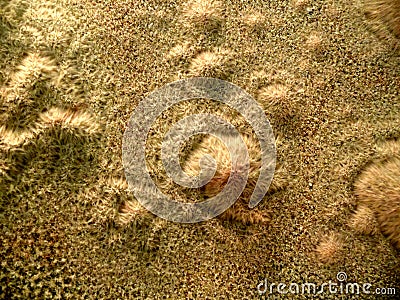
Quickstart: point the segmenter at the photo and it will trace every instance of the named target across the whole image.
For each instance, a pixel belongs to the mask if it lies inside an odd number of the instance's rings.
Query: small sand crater
[[[189,56],[191,51],[190,48],[190,43],[186,41],[186,42],[179,44],[178,44],[172,48],[170,50],[167,55],[167,59],[175,61],[177,61],[185,57]]]
[[[376,216],[381,232],[388,237],[394,245],[400,248],[400,157],[398,152],[397,156],[374,163],[366,168],[360,175],[355,183],[355,193],[358,198],[360,205],[369,207]],[[363,226],[367,231],[371,231],[368,226]]]
[[[79,129],[83,130],[89,134],[96,134],[99,129],[99,125],[96,120],[92,115],[87,112],[83,111],[75,111],[67,109],[63,109],[54,107],[40,115],[40,119],[39,126],[54,126],[59,125],[63,128],[70,128]]]
[[[183,10],[183,18],[187,26],[191,26],[192,25],[207,29],[213,29],[218,27],[221,23],[223,19],[223,6],[221,1],[217,1],[193,0],[186,3],[186,4]]]
[[[266,103],[268,102],[273,103],[278,100],[283,100],[287,98],[289,90],[287,86],[283,84],[272,84],[262,88],[259,92],[259,98],[262,102]]]
[[[252,11],[252,12],[247,13],[243,16],[242,20],[245,26],[246,26],[252,29],[260,29],[266,25],[267,21],[267,19],[265,15],[260,12],[256,11]]]
[[[192,59],[189,69],[189,74],[193,76],[198,76],[219,77],[225,74],[228,70],[228,65],[230,52],[224,49],[218,49],[214,51],[206,51],[202,52]]]
[[[349,226],[357,232],[362,234],[371,235],[377,234],[379,230],[377,224],[375,216],[373,211],[368,207],[363,205],[363,206],[358,207],[355,213],[354,213],[349,221]]]
[[[122,225],[126,225],[130,223],[136,221],[134,220],[150,214],[149,213],[149,211],[145,208],[136,200],[126,200],[120,207],[118,213],[118,219],[117,217],[118,222]]]
[[[316,251],[318,259],[323,263],[332,264],[336,262],[340,259],[344,244],[343,238],[340,234],[336,233],[331,233],[323,237],[320,242],[315,251]]]
[[[323,41],[322,34],[318,32],[312,32],[307,38],[305,42],[305,45],[307,49],[318,52],[319,51],[321,51],[323,46]]]

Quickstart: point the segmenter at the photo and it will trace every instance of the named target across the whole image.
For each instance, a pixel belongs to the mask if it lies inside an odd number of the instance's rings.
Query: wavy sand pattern
[[[315,1],[213,1],[197,0],[169,1],[8,0],[0,2],[0,197],[1,235],[0,298],[145,299],[258,299],[257,285],[266,278],[271,283],[337,282],[337,272],[346,272],[348,282],[371,283],[374,288],[394,287],[399,295],[400,193],[400,111],[399,0]],[[230,108],[206,99],[181,103],[160,116],[149,135],[147,161],[150,174],[163,192],[183,201],[208,198],[223,188],[230,171],[225,147],[208,136],[193,137],[182,150],[182,163],[189,172],[197,173],[199,156],[204,153],[215,154],[219,167],[216,177],[204,189],[192,190],[181,188],[167,178],[159,158],[162,138],[174,122],[193,113],[214,113],[227,119],[240,130],[249,146],[252,170],[245,192],[235,205],[218,218],[198,224],[176,224],[158,218],[144,209],[129,191],[122,167],[121,144],[126,125],[137,104],[155,89],[175,80],[194,76],[210,76],[226,80],[240,86],[257,100],[270,121],[277,139],[277,171],[270,190],[256,210],[247,209],[246,202],[258,175],[259,146],[248,123]],[[323,299],[362,299],[356,295],[337,295],[326,292]],[[361,295],[363,299],[376,299],[376,295]],[[273,299],[281,296],[275,291]]]

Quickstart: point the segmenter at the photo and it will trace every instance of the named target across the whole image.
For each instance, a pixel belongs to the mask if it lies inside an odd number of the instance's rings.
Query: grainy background
[[[358,233],[349,224],[358,203],[352,187],[364,168],[382,155],[377,149],[379,145],[400,136],[400,103],[399,99],[400,63],[396,33],[381,19],[366,16],[364,4],[351,1],[98,1],[0,1],[0,134],[0,198],[1,236],[0,298],[145,299],[253,299],[258,297],[256,285],[266,278],[272,283],[335,282],[338,271],[347,272],[349,282],[370,283],[375,287],[396,287],[399,294],[399,252],[382,234],[368,235]],[[286,188],[266,196],[259,209],[272,212],[269,225],[246,225],[217,218],[207,222],[189,225],[171,223],[157,218],[140,207],[128,190],[124,177],[121,158],[122,136],[129,118],[138,102],[155,89],[175,80],[194,76],[212,76],[232,82],[249,92],[263,107],[279,140],[278,162],[285,165]],[[188,104],[166,114],[166,118],[152,131],[155,142],[163,128],[188,112],[219,110],[218,104]],[[325,299],[351,299],[350,295],[324,295]]]

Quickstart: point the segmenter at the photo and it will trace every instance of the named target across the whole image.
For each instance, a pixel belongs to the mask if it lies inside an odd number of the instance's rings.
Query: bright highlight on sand
[[[231,161],[231,169],[229,178],[225,187],[221,192],[206,201],[194,203],[185,203],[174,201],[161,192],[152,180],[146,167],[145,152],[147,135],[152,125],[162,112],[183,101],[198,99],[210,99],[224,103],[241,113],[254,130],[260,144],[261,152],[261,160],[260,173],[249,203],[250,208],[255,207],[263,198],[267,192],[273,177],[276,161],[275,141],[272,129],[262,109],[252,97],[239,87],[219,79],[198,77],[174,82],[154,92],[139,104],[131,118],[123,139],[123,162],[127,180],[136,197],[141,204],[156,215],[169,220],[182,223],[195,223],[210,219],[219,215],[229,208],[240,196],[246,185],[250,168],[248,150],[240,134],[233,126],[222,119],[208,114],[192,115],[180,121],[169,131],[164,139],[162,154],[163,163],[168,175],[178,184],[192,188],[196,188],[206,185],[213,177],[216,171],[215,159],[210,156],[203,156],[200,160],[200,173],[194,177],[185,173],[180,166],[178,154],[180,145],[193,135],[200,134],[210,134],[220,139],[228,149]]]

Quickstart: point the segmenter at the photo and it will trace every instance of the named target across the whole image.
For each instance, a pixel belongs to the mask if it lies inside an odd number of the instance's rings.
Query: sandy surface
[[[0,45],[1,137],[0,146],[1,249],[0,298],[179,299],[253,299],[258,297],[257,285],[265,279],[270,283],[322,283],[337,282],[337,272],[346,272],[347,282],[372,283],[372,289],[395,287],[400,294],[399,252],[377,227],[367,235],[350,226],[359,201],[354,193],[354,184],[365,167],[386,155],[378,147],[400,136],[400,61],[396,36],[386,30],[379,35],[364,14],[362,4],[345,1],[306,1],[212,1],[206,5],[202,2],[158,1],[4,1],[0,4],[1,24]],[[277,163],[285,168],[278,178],[286,183],[283,188],[268,194],[257,208],[270,213],[270,223],[250,224],[218,218],[197,224],[177,224],[157,218],[138,205],[124,178],[121,155],[122,137],[127,123],[137,104],[155,89],[175,80],[195,76],[211,76],[234,83],[252,95],[263,108],[279,141],[277,145]],[[169,111],[153,130],[155,144],[163,131],[180,117],[191,112],[224,111],[219,105],[193,102]],[[351,299],[357,295],[326,293],[324,299]],[[149,163],[155,177],[161,171],[156,159],[149,157]],[[376,295],[360,295],[357,299],[376,299]],[[279,299],[276,289],[271,298]],[[297,294],[294,299],[308,296]]]

